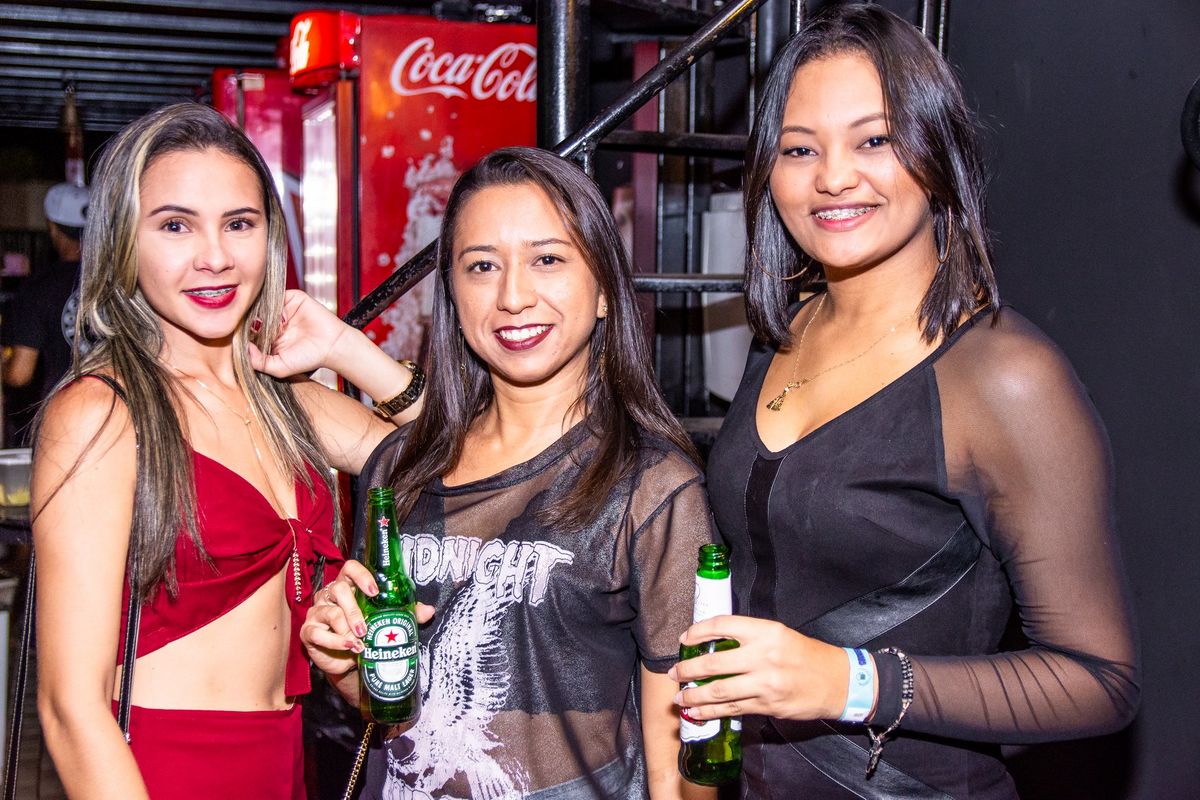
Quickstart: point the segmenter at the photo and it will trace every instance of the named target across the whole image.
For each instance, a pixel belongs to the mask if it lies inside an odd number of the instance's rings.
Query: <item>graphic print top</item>
[[[585,424],[579,424],[537,457],[480,481],[449,488],[439,480],[427,486],[401,530],[405,563],[418,588],[418,599],[437,608],[435,619],[421,630],[423,712],[415,727],[369,754],[363,796],[451,798],[645,798],[646,782],[634,677],[640,662],[655,672],[665,672],[677,658],[680,635],[691,623],[694,564],[698,547],[713,540],[713,528],[698,468],[671,446],[651,440],[642,450],[637,471],[607,498],[597,498],[599,515],[585,530],[568,532],[545,526],[536,512],[556,507],[574,486],[596,443]],[[405,442],[403,428],[382,442],[364,469],[361,486],[384,485]]]

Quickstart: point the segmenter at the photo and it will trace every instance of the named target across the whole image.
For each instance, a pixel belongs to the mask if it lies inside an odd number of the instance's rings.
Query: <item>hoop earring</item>
[[[751,260],[753,265],[756,269],[764,274],[776,279],[783,281],[789,281],[797,279],[803,276],[807,272],[803,268],[789,276],[778,275],[768,270],[762,266],[756,251],[751,250]]]
[[[950,255],[950,249],[953,241],[954,227],[954,218],[949,206],[946,209],[946,216],[945,235],[943,245],[937,252],[937,262],[939,266],[945,265]]]

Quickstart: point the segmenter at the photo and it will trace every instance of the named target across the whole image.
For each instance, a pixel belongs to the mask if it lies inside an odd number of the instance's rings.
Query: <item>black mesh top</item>
[[[743,795],[753,797],[851,798],[858,797],[1002,798],[1016,795],[999,753],[999,743],[1030,743],[1106,733],[1127,724],[1138,703],[1138,653],[1114,524],[1111,461],[1106,434],[1092,404],[1060,351],[1030,322],[1008,308],[975,316],[917,366],[863,402],[777,453],[762,444],[754,420],[762,382],[775,351],[756,347],[709,460],[709,492],[719,529],[732,548],[731,567],[736,601],[742,614],[771,618],[838,646],[898,647],[913,658],[916,696],[875,777],[864,779],[868,742],[860,727],[752,718],[746,720]],[[900,709],[899,661],[894,656],[879,656],[880,700],[874,720],[886,727]],[[1027,645],[1001,653],[1001,642],[1014,607]]]
[[[669,445],[652,440],[643,448],[637,472],[607,498],[595,498],[600,513],[585,530],[572,533],[546,527],[535,514],[562,501],[594,450],[595,440],[582,422],[537,457],[483,480],[448,488],[440,480],[427,487],[401,529],[405,563],[418,588],[418,599],[436,607],[436,616],[421,632],[423,711],[414,728],[370,753],[363,797],[498,798],[645,798],[647,792],[634,678],[640,663],[663,673],[677,660],[680,634],[690,625],[697,549],[715,537],[698,467]],[[384,440],[363,470],[364,485],[384,485],[404,443],[404,429]]]

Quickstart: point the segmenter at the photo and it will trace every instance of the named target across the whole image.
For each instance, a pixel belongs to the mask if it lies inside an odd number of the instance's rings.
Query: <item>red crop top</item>
[[[313,597],[312,579],[319,555],[325,557],[325,581],[331,581],[339,571],[344,557],[332,539],[333,500],[319,474],[311,466],[307,468],[315,490],[310,494],[302,482],[295,481],[297,518],[282,519],[263,495],[242,476],[209,457],[192,452],[197,504],[197,529],[212,564],[204,562],[190,536],[180,534],[175,550],[178,593],[173,599],[163,588],[142,606],[137,655],[144,656],[203,627],[239,605],[293,560],[293,548],[299,560],[299,577],[289,565],[285,587],[292,623],[285,677],[285,694],[294,696],[307,693],[311,687],[309,669],[298,634]],[[122,608],[129,600],[127,584]],[[123,612],[121,642],[125,641]]]

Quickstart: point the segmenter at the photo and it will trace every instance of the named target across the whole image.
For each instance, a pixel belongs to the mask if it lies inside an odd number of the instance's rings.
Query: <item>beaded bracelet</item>
[[[880,733],[876,733],[869,724],[865,727],[872,744],[871,745],[865,777],[870,778],[874,772],[881,757],[886,739],[898,728],[913,700],[914,694],[914,683],[912,663],[908,656],[897,648],[888,647],[875,651],[879,654],[886,654],[895,655],[899,660],[901,668],[901,705],[899,713],[894,721]]]

